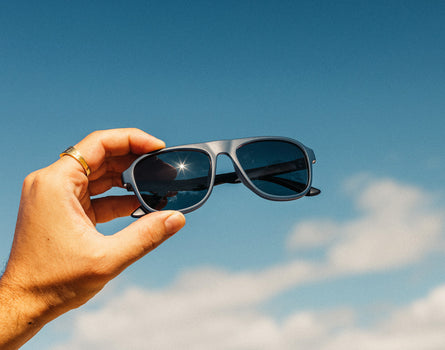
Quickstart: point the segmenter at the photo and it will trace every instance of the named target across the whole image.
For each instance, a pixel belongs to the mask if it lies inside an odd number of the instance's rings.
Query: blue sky
[[[202,209],[187,215],[187,226],[180,233],[120,275],[96,299],[45,327],[24,349],[147,349],[171,349],[179,346],[196,349],[357,349],[396,349],[392,344],[402,344],[404,349],[438,349],[443,347],[445,320],[445,207],[444,199],[445,157],[445,4],[440,1],[231,1],[217,2],[195,1],[18,1],[0,4],[0,90],[2,189],[0,208],[0,262],[4,267],[12,239],[22,181],[27,174],[56,160],[60,151],[97,129],[138,127],[174,145],[220,139],[262,135],[293,136],[315,150],[314,185],[324,190],[321,196],[283,203],[268,202],[237,185],[219,186]],[[98,227],[104,234],[112,234],[134,219],[124,218]],[[223,170],[231,165],[221,157],[218,169]]]

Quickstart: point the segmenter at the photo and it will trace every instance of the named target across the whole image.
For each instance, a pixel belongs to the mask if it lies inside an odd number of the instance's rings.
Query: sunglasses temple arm
[[[260,179],[281,185],[290,189],[298,190],[305,184],[274,176],[272,175],[277,175],[291,171],[297,170],[294,162],[288,162],[286,163],[278,164],[273,167],[262,167],[250,170],[251,176]],[[227,183],[231,183],[235,184],[241,182],[236,172],[230,172],[216,175],[215,178],[214,186]],[[144,209],[140,207],[131,214],[131,216],[137,218],[147,214]],[[320,194],[322,191],[312,186],[305,196],[315,196]],[[201,183],[201,179],[195,179],[192,183],[198,180],[198,183]],[[191,188],[189,183],[186,187],[190,190]],[[264,174],[266,169],[269,174]],[[189,182],[190,180],[186,181],[184,182]]]
[[[282,178],[268,175],[270,176],[266,176],[258,177],[258,179],[275,183],[293,190],[301,191],[301,187],[305,187],[305,184]],[[226,183],[239,183],[241,182],[238,176],[235,172],[221,174],[215,175],[215,181],[214,186]],[[306,196],[315,196],[320,194],[322,191],[312,186],[308,192],[307,192]]]
[[[310,197],[319,195],[321,192],[321,190],[317,188],[313,187],[311,187],[309,191],[306,195],[306,196]]]
[[[258,178],[273,175],[277,175],[300,169],[294,162],[286,162],[284,163],[276,164],[271,166],[254,168],[249,170],[249,177],[254,178]],[[217,185],[225,183],[239,183],[241,182],[238,176],[234,171],[229,173],[219,174],[215,176],[215,181],[214,185]],[[301,169],[305,169],[305,166],[302,166]]]
[[[147,214],[143,209],[141,205],[140,207],[135,210],[131,215],[131,217],[135,218],[139,218]],[[321,190],[318,189],[314,187],[311,187],[309,191],[306,195],[307,196],[315,196],[321,193]],[[238,183],[241,181],[237,180],[239,181],[227,182],[228,183]],[[219,182],[218,184],[227,183],[225,182]],[[220,174],[223,175],[233,175],[231,174]],[[233,173],[233,174],[237,175],[234,173]]]
[[[131,217],[135,218],[139,218],[147,214],[148,213],[144,211],[142,206],[140,206],[140,207],[136,209],[136,210],[131,213]]]
[[[241,183],[241,181],[238,176],[236,172],[231,172],[229,173],[225,173],[216,175],[215,178],[214,186],[227,183],[231,183],[235,184],[237,183]]]

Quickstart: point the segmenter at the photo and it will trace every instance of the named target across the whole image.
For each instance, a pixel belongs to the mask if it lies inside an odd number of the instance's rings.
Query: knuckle
[[[23,182],[23,188],[26,189],[30,188],[34,182],[35,177],[36,178],[38,171],[34,171],[26,176]]]
[[[103,280],[107,280],[111,278],[114,274],[114,270],[110,264],[107,252],[102,249],[97,249],[86,257],[84,261],[87,262],[87,266],[86,270],[85,275],[95,279]]]
[[[96,130],[92,132],[87,136],[87,138],[92,139],[101,139],[105,131],[106,130]]]
[[[27,192],[42,193],[54,193],[65,187],[64,183],[67,180],[56,171],[54,171],[53,167],[48,167],[33,172],[26,177],[24,181],[23,187],[23,191]]]
[[[149,233],[147,234],[146,230],[142,229],[141,230],[140,235],[141,239],[140,240],[140,244],[141,250],[145,253],[149,252],[153,250],[160,245],[165,238],[165,233],[161,226],[159,225],[153,225]]]
[[[46,169],[41,169],[31,173],[27,176],[26,177],[24,181],[24,187],[25,189],[29,189],[41,186],[42,184],[46,182],[48,176],[46,171],[44,170]]]

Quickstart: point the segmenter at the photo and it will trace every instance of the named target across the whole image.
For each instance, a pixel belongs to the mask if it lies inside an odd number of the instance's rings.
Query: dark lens
[[[249,178],[256,187],[267,194],[277,196],[291,196],[299,194],[305,190],[308,186],[309,176],[307,161],[303,150],[298,146],[290,142],[269,140],[265,141],[258,141],[242,145],[236,152],[238,160]]]
[[[135,181],[138,189],[144,200],[149,207],[158,210],[178,210],[187,208],[200,202],[205,196],[209,189],[211,177],[211,168],[209,156],[205,153],[198,151],[188,150],[186,151],[168,151],[163,153],[145,158],[136,165],[134,171]]]

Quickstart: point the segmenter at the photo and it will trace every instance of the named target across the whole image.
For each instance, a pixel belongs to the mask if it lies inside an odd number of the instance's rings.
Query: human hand
[[[48,167],[30,174],[24,182],[15,235],[9,260],[4,274],[0,280],[0,348],[14,349],[22,345],[47,323],[62,314],[85,303],[100,291],[106,283],[123,271],[126,267],[156,247],[185,225],[184,216],[178,212],[164,211],[146,215],[114,235],[104,236],[95,229],[96,223],[106,222],[118,217],[129,215],[139,204],[134,196],[91,198],[115,186],[121,186],[121,174],[138,155],[164,147],[163,142],[137,129],[117,129],[93,132],[75,146],[85,159],[92,172],[87,178],[80,162],[66,155]]]

